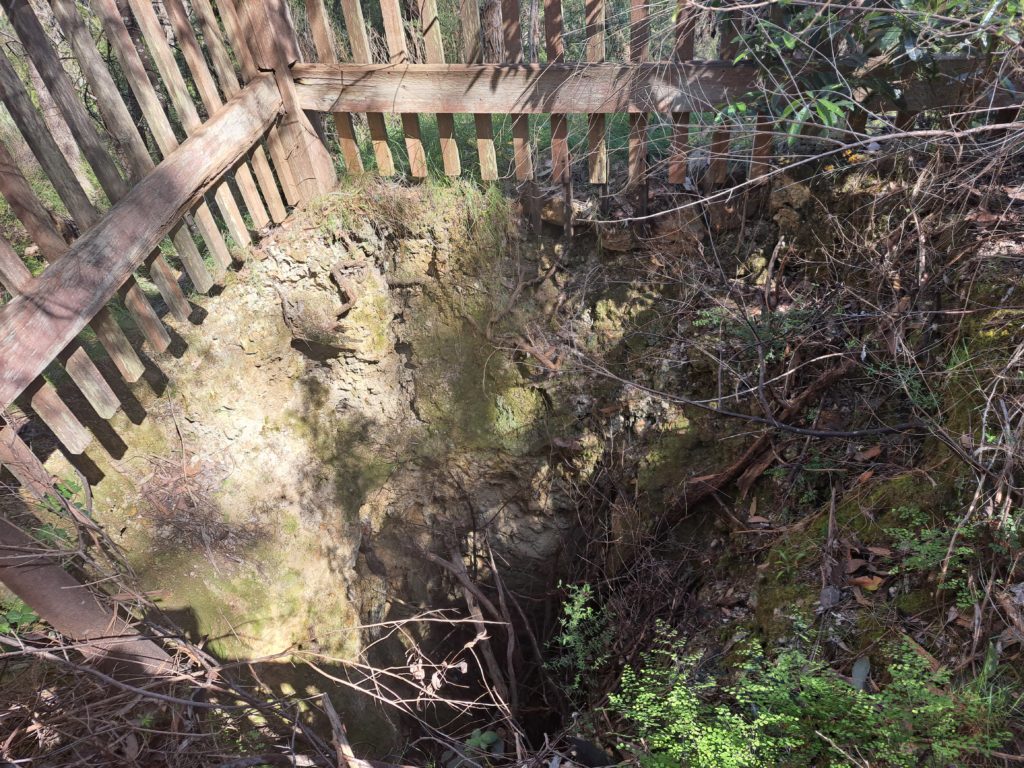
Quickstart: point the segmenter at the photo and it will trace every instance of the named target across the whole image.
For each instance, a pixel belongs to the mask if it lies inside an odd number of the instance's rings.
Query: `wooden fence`
[[[358,0],[339,0],[351,62],[340,62],[338,37],[322,0],[305,0],[301,29],[308,32],[317,61],[303,61],[303,45],[286,0],[128,0],[126,16],[115,0],[49,0],[49,13],[37,15],[26,0],[0,0],[6,17],[112,207],[99,211],[35,104],[24,64],[7,48],[0,55],[0,99],[75,225],[60,227],[16,160],[19,148],[0,145],[0,191],[48,266],[34,276],[10,243],[0,238],[0,282],[11,298],[0,310],[0,462],[35,495],[46,495],[52,481],[18,432],[27,419],[41,420],[70,455],[84,452],[93,437],[82,421],[112,418],[121,406],[111,375],[136,383],[173,342],[163,317],[187,324],[195,315],[181,285],[206,293],[216,286],[260,230],[284,220],[289,209],[329,190],[336,182],[335,146],[348,173],[364,171],[363,135],[377,172],[390,176],[397,166],[386,115],[397,115],[411,177],[424,178],[429,171],[421,114],[435,114],[442,172],[457,177],[475,162],[484,181],[504,179],[494,115],[509,115],[512,165],[507,173],[528,187],[540,181],[563,189],[570,200],[576,161],[587,183],[605,186],[613,179],[606,134],[609,114],[629,115],[625,185],[637,190],[640,213],[647,202],[649,116],[662,113],[672,130],[664,181],[680,185],[696,172],[690,156],[691,116],[739,99],[757,85],[755,69],[735,64],[735,14],[720,14],[719,62],[693,61],[695,9],[684,2],[675,18],[671,61],[650,61],[651,20],[643,0],[630,3],[628,60],[607,62],[605,0],[585,0],[585,61],[567,62],[561,0],[543,0],[545,64],[526,62],[518,0],[462,0],[457,12],[462,63],[448,63],[436,0],[417,0],[418,25],[410,25],[398,0],[378,0],[387,61],[375,61],[371,33]],[[712,126],[701,178],[706,189],[724,184],[731,169],[746,165],[747,178],[758,179],[772,168],[772,124],[763,114],[749,120],[751,139],[740,144],[726,126]],[[945,62],[937,78],[908,84],[899,104],[877,104],[904,114],[961,103],[976,63]],[[543,164],[531,142],[530,115],[549,115],[551,139]],[[585,158],[571,156],[568,114],[587,114]],[[476,151],[467,154],[457,141],[455,114],[472,115]],[[82,396],[63,397],[46,378],[51,366],[61,366]],[[149,355],[129,340],[109,303],[123,303]],[[68,67],[44,23],[56,26],[75,63]],[[88,327],[104,351],[93,361],[80,336]],[[112,55],[132,97],[124,98],[105,56]],[[987,95],[990,106],[1013,102],[1012,89]],[[164,317],[141,285],[158,290]],[[88,84],[88,107],[71,74]],[[326,136],[322,113],[331,114],[334,135]],[[890,72],[892,80],[907,80],[907,72]],[[71,229],[84,233],[69,243]]]

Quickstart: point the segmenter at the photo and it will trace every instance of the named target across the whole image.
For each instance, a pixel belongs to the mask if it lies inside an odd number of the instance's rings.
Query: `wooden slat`
[[[115,51],[129,85],[137,101],[162,155],[166,158],[178,148],[178,142],[169,120],[163,110],[162,104],[150,80],[146,69],[126,27],[114,0],[91,0],[91,8],[101,21],[105,32]],[[195,209],[195,224],[219,269],[215,278],[219,278],[231,261],[231,255],[214,217],[205,200],[199,200]]]
[[[526,110],[519,110],[512,118],[513,149],[516,178],[521,181],[533,180],[534,174],[532,152],[529,139],[529,119]],[[503,42],[506,63],[520,65],[524,62],[518,0],[501,0]],[[483,112],[494,111],[486,109],[474,109],[473,111]],[[548,112],[564,112],[568,110],[542,110]]]
[[[5,55],[0,52],[0,93],[34,153],[66,205],[89,210],[91,205],[85,195],[41,119],[32,107],[21,83],[17,78]],[[109,316],[104,316],[95,327],[99,339],[122,375],[129,382],[137,381],[144,373],[144,366],[119,327]]]
[[[47,211],[38,200],[24,177],[16,166],[5,144],[0,140],[0,192],[38,247],[43,258],[52,263],[60,259],[69,247],[56,230]],[[72,378],[97,412],[105,418],[111,418],[120,406],[117,397],[81,347],[74,344],[62,351],[62,360]],[[128,344],[121,330],[108,316],[108,311],[104,308],[100,314],[100,324],[92,328],[108,353]],[[12,293],[25,291],[27,268],[19,269],[11,262],[5,272],[8,288]]]
[[[713,132],[709,150],[709,164],[704,185],[707,192],[721,187],[727,179],[731,132],[727,127]],[[735,40],[738,31],[736,26],[740,18],[738,12],[724,12],[719,23],[718,36],[718,57],[724,62],[731,62],[737,54],[737,44]]]
[[[64,366],[71,379],[79,388],[97,413],[104,418],[111,418],[120,407],[120,402],[90,358],[77,342],[73,342],[58,353],[57,358]],[[32,279],[28,270],[5,240],[0,237],[0,282],[14,297],[30,289]],[[3,187],[5,197],[8,193],[8,175],[4,169],[14,167],[5,163],[0,170],[0,183]],[[76,439],[68,434],[66,443],[70,450]],[[0,148],[6,158],[6,149],[0,141]],[[51,425],[51,429],[60,437],[57,427]],[[60,248],[67,248],[61,240]],[[68,422],[63,418],[62,423]]]
[[[686,112],[676,112],[671,115],[673,127],[668,173],[668,182],[675,184],[685,184],[688,170],[690,113]],[[673,60],[679,62],[690,61],[694,55],[694,35],[697,12],[691,0],[678,0]]]
[[[74,454],[82,453],[92,437],[61,399],[53,386],[43,379],[39,379],[31,389],[29,394],[31,407],[67,449]],[[31,274],[6,240],[0,237],[0,282],[12,296],[17,296],[30,288],[32,279]]]
[[[91,442],[92,436],[61,398],[56,390],[49,382],[41,381],[36,384],[37,388],[30,396],[30,406],[40,419],[53,433],[68,452],[75,455],[81,455]]]
[[[588,118],[588,166],[590,183],[603,185],[608,183],[608,168],[607,149],[605,137],[606,131],[606,118],[604,114],[591,114]],[[604,62],[606,54],[605,36],[605,23],[606,11],[605,0],[585,0],[586,30],[587,45],[586,50],[586,61],[591,64]]]
[[[7,519],[0,519],[0,580],[58,633],[69,639],[88,664],[134,685],[156,686],[165,681],[173,665],[167,653],[154,640],[144,639],[116,610],[102,605],[91,591],[66,570],[63,563],[40,551],[43,547]],[[41,498],[52,492],[53,480],[37,460],[33,465],[32,491]],[[0,433],[0,445],[5,452],[10,435]],[[24,446],[22,462],[33,454]]]
[[[115,202],[126,194],[130,185],[122,177],[87,111],[76,89],[65,72],[56,52],[29,4],[12,0],[2,0],[1,4],[34,65],[57,104],[80,149],[94,171],[109,199]],[[141,320],[140,326],[155,349],[161,353],[169,345],[170,339],[148,304],[148,300],[137,286],[128,286],[127,303],[135,306]],[[164,279],[171,270],[158,249],[149,257],[156,283],[169,307],[178,308],[188,304],[175,279]],[[79,220],[82,227],[89,226],[88,222]]]
[[[648,194],[647,139],[648,116],[646,112],[629,114],[628,161],[628,186],[637,192],[637,215],[642,216],[646,215]],[[646,0],[631,0],[630,25],[629,60],[634,63],[640,63],[648,58],[650,35],[650,22]]]
[[[742,96],[754,86],[754,73],[752,68],[700,62],[685,64],[653,62],[640,64],[546,65],[532,64],[510,65],[484,64],[410,65],[298,64],[293,70],[302,108],[321,111],[393,111],[397,104],[414,112],[442,109],[455,113],[522,114],[684,112],[704,110]]]
[[[288,164],[300,201],[306,202],[333,189],[337,182],[333,161],[303,110],[299,107],[291,72],[291,65],[287,43],[294,35],[283,0],[264,0],[260,3],[236,3],[251,39],[262,41],[264,51],[274,50],[277,58],[273,70],[283,100],[284,110],[280,124],[280,133]]]
[[[482,45],[480,12],[478,0],[460,0],[459,20],[462,26],[463,53],[466,64],[479,64],[484,62],[484,50]],[[491,114],[474,114],[474,120],[477,138],[476,143],[482,181],[496,181],[498,177],[496,154],[493,136],[493,126]]]
[[[770,116],[762,113],[758,115],[755,130],[749,175],[749,179],[758,179],[768,174],[771,169],[771,158],[773,154],[773,123]]]
[[[99,222],[78,240],[67,255],[35,281],[31,291],[0,307],[0,407],[5,407],[37,377],[59,350],[69,343],[163,237],[200,194],[213,185],[250,150],[278,116],[283,104],[273,78],[269,75],[255,80],[138,185]]]
[[[338,63],[338,59],[334,34],[332,29],[322,0],[305,0],[306,11],[318,58],[321,63]],[[355,133],[352,115],[348,113],[334,113],[334,120],[341,152],[349,173],[362,173],[364,169]]]
[[[78,180],[36,109],[5,53],[0,53],[0,95],[24,137],[74,219],[83,230],[93,225],[99,218],[98,212],[82,191]],[[125,305],[148,342],[160,353],[171,343],[167,332],[133,277],[122,291]],[[112,355],[122,371],[130,376],[129,381],[136,381],[143,372],[142,362],[124,338],[117,338],[112,323],[108,323],[106,332],[114,335],[110,336]],[[76,188],[82,194],[75,194],[70,191]]]
[[[217,5],[221,15],[230,45],[236,55],[241,68],[244,82],[249,82],[259,74],[256,64],[249,47],[250,43],[248,31],[243,26],[234,0],[219,0]],[[267,137],[267,146],[279,179],[286,202],[290,205],[297,205],[299,201],[299,190],[290,168],[287,152],[279,128],[273,127]]]
[[[236,6],[241,13],[247,14],[249,10],[246,6],[261,5],[266,12],[266,21],[256,16],[250,17],[255,26],[249,28],[249,49],[257,69],[261,71],[273,71],[281,60],[286,68],[301,60],[297,37],[294,32],[290,14],[286,3],[279,3],[274,0],[241,0]],[[277,39],[273,36],[267,35],[263,24],[269,24],[270,28],[275,30]]]
[[[197,14],[203,33],[205,43],[223,92],[228,99],[234,97],[241,89],[233,64],[224,43],[217,19],[209,0],[192,0],[192,6]],[[270,218],[275,223],[281,223],[287,216],[287,210],[265,151],[261,145],[257,145],[253,150],[250,161],[264,198]]]
[[[39,460],[22,440],[12,426],[1,426],[0,431],[0,465],[6,467],[22,486],[38,499],[44,499],[53,489],[53,479],[45,469]],[[0,525],[7,524],[5,520],[0,519]],[[0,561],[6,563],[6,559]]]
[[[61,358],[67,372],[76,385],[99,416],[105,419],[111,419],[121,407],[120,402],[116,395],[83,348],[79,347],[68,347],[73,351],[65,358]]]
[[[209,69],[181,0],[164,0],[164,6],[168,12],[179,48],[183,54],[207,113],[213,115],[223,104],[217,86]],[[258,191],[256,182],[248,165],[243,161],[235,170],[235,180],[256,229],[261,230],[268,226],[271,221]]]
[[[357,64],[371,64],[373,60],[369,44],[366,25],[359,0],[340,0],[340,3],[351,48],[353,61]],[[388,136],[384,116],[379,112],[367,112],[366,117],[378,170],[381,175],[389,176],[395,174],[396,170],[392,153],[388,141]]]
[[[440,64],[446,63],[440,20],[438,16],[436,0],[419,0],[419,8],[425,47],[425,59],[427,63]],[[444,171],[447,176],[455,177],[461,175],[461,165],[455,131],[454,118],[452,114],[438,112],[436,118],[441,148]]]
[[[148,50],[160,73],[162,81],[167,90],[175,110],[186,132],[190,135],[200,128],[202,122],[185,81],[177,65],[174,54],[167,41],[166,34],[153,8],[151,0],[128,0],[137,24],[147,44]],[[251,244],[251,237],[230,185],[226,181],[214,187],[214,198],[230,233],[238,245],[245,247]]]
[[[51,6],[63,33],[71,45],[78,63],[89,84],[106,126],[126,157],[134,180],[138,181],[154,169],[155,165],[140,134],[140,127],[135,124],[107,67],[95,45],[92,36],[76,9],[74,0],[51,0]],[[186,226],[179,223],[170,235],[179,258],[195,289],[201,293],[207,293],[214,283]],[[168,305],[180,321],[186,321],[192,310],[187,302],[183,305],[176,301]],[[152,276],[154,281],[165,280],[170,277],[162,270]]]
[[[569,181],[571,172],[568,132],[568,122],[565,114],[553,113],[551,119],[552,182],[564,184]],[[565,57],[563,38],[562,0],[544,0],[545,42],[548,64],[563,64]]]
[[[389,60],[392,65],[401,65],[409,63],[410,59],[406,42],[404,24],[398,0],[380,0],[380,5],[389,53]],[[404,110],[404,105],[398,101],[403,110],[400,114],[410,166],[410,174],[415,178],[425,178],[428,174],[426,155],[421,140],[419,119],[417,114]],[[416,110],[417,112],[432,110]]]

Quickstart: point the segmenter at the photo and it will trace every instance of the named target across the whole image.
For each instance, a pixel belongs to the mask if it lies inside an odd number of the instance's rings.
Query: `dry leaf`
[[[770,520],[762,516],[755,515],[748,517],[747,522],[751,524],[770,524]]]
[[[878,457],[882,452],[882,447],[879,445],[875,445],[857,453],[853,457],[856,462],[864,462]]]
[[[859,577],[855,577],[849,580],[850,585],[860,587],[868,591],[874,591],[881,587],[884,582],[884,578],[877,576],[861,576]]]
[[[888,548],[875,546],[867,546],[867,551],[875,555],[883,557],[890,557],[892,554],[892,550]]]
[[[858,476],[854,484],[862,484],[868,481],[874,474],[874,470],[866,470]]]

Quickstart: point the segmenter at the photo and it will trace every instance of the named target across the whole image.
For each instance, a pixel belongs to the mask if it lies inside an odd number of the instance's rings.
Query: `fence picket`
[[[668,182],[675,184],[685,184],[688,171],[690,112],[672,113],[673,130],[668,170]],[[672,60],[683,63],[694,58],[694,30],[696,19],[696,11],[691,0],[679,0],[677,9],[678,16],[675,29],[675,43]]]
[[[200,128],[202,123],[187,85],[179,70],[162,25],[156,15],[151,0],[128,0],[139,28],[146,42],[150,54],[159,71],[175,110],[186,132],[190,135]],[[228,230],[238,245],[244,247],[251,244],[252,239],[229,183],[223,182],[214,187],[213,194]],[[220,265],[226,268],[230,266],[228,262]]]
[[[76,59],[93,93],[107,128],[125,155],[134,181],[140,180],[155,167],[137,127],[132,119],[114,82],[72,0],[51,0],[51,6],[62,32],[70,43]],[[204,293],[212,287],[213,281],[186,227],[182,224],[172,230],[171,239],[183,266],[197,291]],[[183,298],[170,300],[167,293],[161,291],[172,312],[179,321],[186,322],[192,309]],[[161,268],[156,261],[156,269],[151,268],[151,276],[158,286],[160,281],[177,281],[172,272]]]
[[[464,59],[467,64],[483,63],[485,58],[482,37],[480,8],[477,0],[461,0],[459,17],[462,27],[462,34]],[[487,113],[476,113],[474,117],[477,140],[478,161],[480,165],[481,179],[485,181],[497,181],[498,172],[493,132],[493,124],[491,115]]]
[[[445,54],[436,0],[419,0],[420,17],[425,48],[425,59],[427,63],[440,64],[445,63]],[[447,176],[456,177],[461,174],[461,165],[455,133],[454,116],[449,113],[437,113],[436,118],[441,148],[444,171]]]
[[[404,22],[398,0],[380,0],[380,4],[389,54],[389,60],[393,64],[409,63],[409,55],[405,37]],[[426,157],[422,142],[418,114],[401,112],[400,116],[408,155],[411,175],[415,178],[425,178],[428,174]]]
[[[216,16],[209,0],[192,0],[192,6],[197,15],[207,49],[221,88],[226,98],[230,99],[237,95],[241,89],[231,58],[226,48]],[[287,217],[287,210],[269,161],[262,145],[257,145],[252,151],[250,162],[264,199],[270,219],[275,223],[279,223]]]
[[[602,114],[590,114],[588,118],[588,160],[589,180],[591,184],[604,185],[608,184],[608,162],[606,140],[606,116]],[[585,5],[587,46],[586,47],[586,62],[593,64],[604,62],[606,55],[605,33],[606,13],[605,0],[586,0]]]
[[[167,11],[180,49],[190,70],[198,92],[208,114],[212,114],[223,105],[216,84],[210,71],[191,25],[187,12],[181,0],[164,0],[164,6]],[[235,170],[235,180],[254,225],[257,230],[265,228],[269,223],[269,216],[257,189],[256,183],[248,164],[243,162]]]
[[[108,39],[113,46],[129,85],[140,107],[161,154],[166,158],[178,148],[179,144],[171,125],[139,54],[135,47],[114,0],[92,0],[91,7],[101,20]],[[214,279],[220,279],[231,260],[230,251],[205,200],[201,200],[194,210],[195,223],[215,262],[219,267]]]
[[[306,11],[319,61],[337,64],[338,60],[334,35],[322,0],[305,0]],[[334,122],[342,155],[349,173],[362,173],[364,169],[356,137],[351,113],[334,113]]]

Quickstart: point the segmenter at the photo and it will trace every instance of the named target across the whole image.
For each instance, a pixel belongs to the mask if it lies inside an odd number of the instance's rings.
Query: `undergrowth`
[[[954,686],[949,670],[935,669],[908,645],[893,646],[885,681],[876,692],[860,691],[822,662],[797,649],[783,650],[774,658],[753,642],[741,654],[735,669],[715,673],[703,669],[698,658],[670,645],[645,654],[639,668],[624,670],[619,690],[610,697],[611,708],[632,728],[633,736],[619,746],[637,756],[641,765],[659,768],[682,765],[697,768],[753,768],[763,766],[826,766],[867,765],[905,768],[959,764],[997,748],[1008,738],[999,706],[993,706],[992,696],[1005,703],[1006,694],[978,678],[968,686]]]

